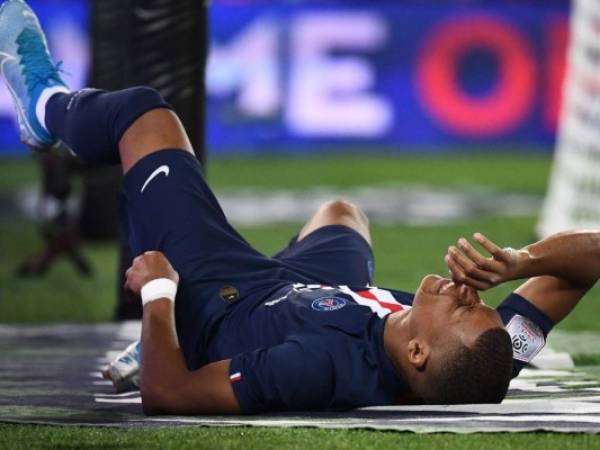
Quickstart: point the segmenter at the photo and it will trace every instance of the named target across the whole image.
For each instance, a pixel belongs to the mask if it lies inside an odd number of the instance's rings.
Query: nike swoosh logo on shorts
[[[163,165],[156,169],[149,177],[144,184],[140,192],[143,193],[146,188],[150,182],[154,180],[158,175],[163,174],[167,177],[168,177],[170,173],[170,169],[168,165]]]

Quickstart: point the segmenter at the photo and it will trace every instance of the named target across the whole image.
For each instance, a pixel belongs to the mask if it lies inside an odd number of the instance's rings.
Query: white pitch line
[[[484,415],[469,417],[468,420],[473,421],[488,421],[511,422],[519,422],[523,423],[534,422],[551,422],[555,423],[559,422],[576,423],[578,422],[600,424],[600,417],[587,414],[583,415],[551,414],[544,414],[533,417],[525,415],[508,416],[502,415]],[[441,417],[434,418],[419,419],[411,418],[403,418],[395,419],[399,422],[441,422],[448,423],[465,421],[465,418]]]
[[[583,387],[587,386],[598,385],[598,381],[566,381],[561,383],[562,385],[567,386],[571,386],[575,387],[579,386]]]
[[[98,403],[102,403],[123,404],[140,404],[143,402],[142,401],[141,397],[129,398],[116,399],[100,398],[96,397],[95,400]]]
[[[93,381],[93,385],[100,386],[111,386],[113,385],[112,381],[108,380],[102,380],[98,381]]]
[[[535,378],[539,379],[548,378],[554,378],[558,377],[562,378],[567,377],[583,377],[586,375],[583,373],[575,372],[564,370],[549,370],[527,369],[523,369],[520,374],[518,378]]]
[[[124,398],[137,396],[137,397],[141,396],[139,391],[131,391],[133,392],[128,392],[117,394],[106,394],[102,393],[94,394],[94,396],[100,398],[100,397],[109,398]]]

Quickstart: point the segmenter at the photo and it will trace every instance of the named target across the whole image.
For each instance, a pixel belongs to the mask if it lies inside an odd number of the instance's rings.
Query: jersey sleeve
[[[235,356],[231,361],[230,370],[230,381],[243,414],[252,414],[267,411],[306,410],[326,409],[330,405],[334,383],[334,368],[329,354],[318,345],[309,339],[291,339],[274,347],[260,349]]]
[[[511,338],[513,349],[513,378],[517,376],[520,372],[542,349],[545,345],[547,337],[555,323],[545,315],[541,310],[521,296],[513,292],[501,303],[497,309],[508,332]]]

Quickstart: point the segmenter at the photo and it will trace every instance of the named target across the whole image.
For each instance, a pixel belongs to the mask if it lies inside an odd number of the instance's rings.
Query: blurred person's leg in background
[[[81,168],[81,163],[64,148],[59,148],[37,156],[37,161],[41,169],[41,188],[36,207],[37,216],[40,224],[39,229],[44,241],[43,247],[35,253],[27,257],[18,265],[17,275],[21,277],[31,277],[44,276],[59,257],[66,256],[82,276],[88,276],[92,274],[92,269],[91,265],[83,253],[81,246],[81,229],[79,225],[79,213],[78,202],[73,192],[73,179],[75,175]]]

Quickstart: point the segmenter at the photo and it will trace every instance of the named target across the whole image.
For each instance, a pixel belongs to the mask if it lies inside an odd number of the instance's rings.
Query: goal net
[[[537,229],[538,234],[543,237],[560,231],[600,226],[600,0],[574,0],[568,56],[568,65],[555,159],[548,190]]]

